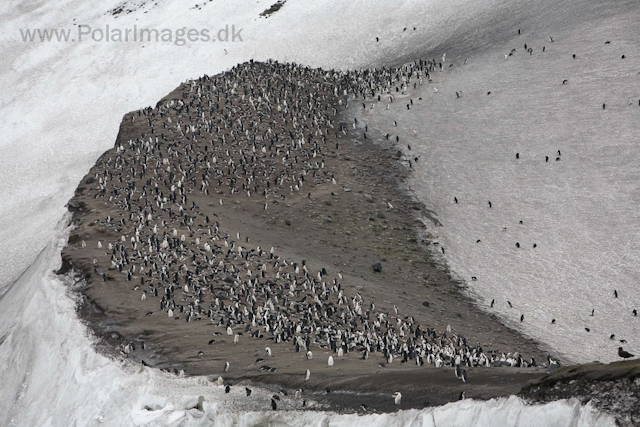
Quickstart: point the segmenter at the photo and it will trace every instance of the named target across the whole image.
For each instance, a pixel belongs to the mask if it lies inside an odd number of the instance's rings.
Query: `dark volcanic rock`
[[[615,417],[618,424],[622,426],[635,426],[640,425],[640,360],[634,360],[604,364],[597,362],[581,365],[560,368],[524,388],[520,394],[523,398],[536,402],[544,403],[562,399],[576,398],[584,404],[590,402],[598,409]]]

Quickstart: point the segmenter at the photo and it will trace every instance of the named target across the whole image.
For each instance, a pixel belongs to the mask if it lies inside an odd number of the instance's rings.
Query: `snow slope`
[[[435,211],[444,227],[431,228],[446,249],[446,261],[486,308],[495,299],[493,311],[514,327],[547,344],[565,358],[577,362],[618,360],[617,348],[621,345],[636,353],[640,348],[640,319],[631,313],[640,307],[640,229],[639,198],[640,156],[637,133],[640,122],[640,32],[636,24],[640,19],[640,4],[632,2],[581,3],[564,2],[550,10],[545,5],[538,15],[512,10],[518,24],[509,27],[505,38],[503,21],[484,30],[496,33],[496,42],[465,50],[474,40],[454,39],[441,48],[446,54],[445,72],[434,72],[433,84],[425,84],[410,97],[424,97],[408,112],[403,101],[392,103],[392,108],[367,110],[367,123],[412,145],[412,157],[419,156],[411,186],[428,208]],[[523,45],[534,48],[531,56]],[[518,50],[505,60],[513,47]]]

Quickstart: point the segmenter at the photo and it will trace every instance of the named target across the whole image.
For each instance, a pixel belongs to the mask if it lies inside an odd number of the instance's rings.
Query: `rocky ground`
[[[632,360],[604,364],[596,362],[588,364],[565,367],[557,370],[525,387],[519,395],[533,402],[548,402],[568,398],[575,398],[585,403],[590,402],[597,408],[614,416],[620,426],[635,426],[640,424],[640,362],[636,359]]]

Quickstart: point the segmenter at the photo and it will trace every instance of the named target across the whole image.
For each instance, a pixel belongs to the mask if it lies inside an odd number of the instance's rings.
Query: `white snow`
[[[206,2],[199,11],[179,0],[148,2],[138,11],[115,18],[106,12],[123,3],[119,1],[58,0],[54,2],[9,0],[0,3],[0,76],[0,114],[3,118],[0,145],[0,325],[0,425],[39,426],[95,425],[228,425],[282,424],[455,425],[495,425],[494,418],[507,425],[530,425],[547,416],[551,425],[611,425],[611,420],[571,401],[542,406],[527,406],[515,398],[488,402],[464,402],[430,410],[358,418],[325,413],[253,413],[238,405],[236,390],[229,396],[197,379],[182,379],[110,360],[94,352],[64,287],[50,272],[58,265],[60,246],[64,242],[65,207],[79,181],[102,153],[113,145],[121,118],[126,112],[152,105],[186,79],[217,73],[251,58],[294,61],[314,66],[346,68],[387,62],[456,45],[460,51],[477,59],[476,74],[446,73],[439,95],[446,96],[460,86],[471,103],[478,80],[494,79],[492,86],[511,90],[512,104],[504,104],[505,111],[514,109],[517,100],[542,103],[540,97],[526,94],[535,90],[513,77],[527,69],[522,58],[507,63],[514,70],[492,76],[493,46],[508,37],[491,29],[513,26],[522,19],[551,14],[543,9],[553,2],[440,0],[427,2],[399,1],[288,1],[281,10],[267,19],[258,17],[274,0],[248,2]],[[528,133],[505,135],[506,122],[493,129],[484,122],[493,118],[487,109],[475,116],[471,108],[461,109],[458,117],[448,115],[456,105],[450,100],[424,107],[429,116],[428,129],[436,138],[424,143],[423,168],[415,175],[425,188],[416,187],[446,222],[441,239],[451,250],[450,264],[465,278],[471,270],[489,290],[477,294],[486,299],[494,286],[520,306],[531,305],[527,315],[545,317],[551,294],[566,286],[566,308],[555,314],[561,328],[594,288],[578,288],[580,271],[594,266],[593,256],[610,261],[602,272],[584,276],[595,283],[602,278],[625,282],[616,288],[623,292],[634,273],[627,267],[635,260],[633,252],[621,259],[621,248],[632,251],[636,244],[631,223],[639,199],[617,200],[625,209],[599,203],[584,207],[570,190],[571,180],[585,184],[581,194],[596,193],[608,200],[629,195],[633,187],[633,150],[626,145],[628,164],[614,192],[597,182],[613,182],[609,172],[623,158],[610,137],[590,148],[604,157],[582,166],[586,173],[575,175],[579,149],[589,148],[566,129],[557,137],[546,137],[525,155],[531,160],[549,147],[566,149],[562,164],[549,165],[567,184],[546,178],[531,164],[532,179],[514,177],[515,170],[483,174],[497,156],[490,145],[477,165],[462,170],[452,154],[463,142],[447,129],[456,127],[485,142],[495,136],[494,150],[517,138],[522,147],[530,140]],[[73,24],[120,27],[218,29],[227,24],[242,28],[243,43],[192,43],[180,47],[170,43],[45,42],[23,43],[19,29],[76,28]],[[509,250],[474,256],[473,246],[458,240],[480,232],[495,248],[503,236],[490,231],[502,219],[511,219],[517,210],[534,230],[515,236],[523,241],[535,236],[542,250],[554,245],[558,249],[536,261],[559,279],[544,291],[535,288],[545,277],[528,280],[526,258],[515,259]],[[560,195],[546,202],[560,218],[554,222],[530,206],[519,207],[507,200],[515,191],[534,193],[515,184],[487,196],[477,195],[476,215],[485,229],[448,204],[455,190],[471,202],[474,187],[495,184],[501,172],[515,181],[538,182]],[[609,84],[612,74],[584,74],[582,91],[576,88],[574,101],[587,103],[601,84]],[[610,32],[619,49],[628,48],[629,64],[637,58],[637,42],[630,30],[620,29]],[[591,246],[601,248],[583,253],[569,250],[589,227],[597,228],[589,237]],[[185,409],[184,395],[191,399],[205,395],[205,413]],[[490,217],[479,209],[490,195],[501,218]],[[576,344],[560,334],[552,343],[570,354],[566,347]],[[597,231],[600,222],[614,217],[616,230]],[[519,286],[520,298],[506,287],[516,278],[529,287]],[[515,265],[512,273],[489,262],[494,258]],[[628,72],[611,67],[617,82],[629,81]],[[624,142],[629,128],[607,127]],[[596,129],[575,125],[571,129],[589,137]],[[550,116],[560,129],[573,116]],[[524,130],[535,132],[544,118],[539,116]],[[586,26],[572,37],[597,36]],[[531,321],[523,325],[525,331],[540,338]],[[565,209],[555,204],[561,194],[568,200]],[[612,284],[596,284],[606,296]],[[572,231],[564,231],[566,224],[581,223]],[[589,186],[583,176],[600,179]],[[618,22],[615,16],[606,22],[611,28]],[[616,117],[615,109],[626,108],[609,100]],[[269,400],[257,391],[267,408]],[[145,405],[159,408],[153,411],[144,410]],[[614,309],[602,306],[603,315]],[[524,198],[532,206],[540,201]]]
[[[640,350],[640,319],[631,313],[640,307],[640,198],[638,194],[640,170],[637,129],[640,122],[640,35],[635,24],[640,18],[639,5],[590,8],[588,4],[581,15],[569,4],[553,8],[555,16],[532,17],[511,26],[508,40],[472,53],[464,66],[467,55],[458,53],[473,42],[457,41],[447,48],[447,64],[454,63],[454,67],[433,73],[435,80],[392,104],[390,109],[378,108],[366,111],[365,122],[384,133],[399,134],[402,149],[410,142],[412,157],[420,156],[410,185],[427,207],[436,212],[444,227],[429,227],[446,251],[445,260],[487,310],[493,298],[496,302],[493,310],[512,326],[548,345],[553,353],[575,362],[618,360],[617,349],[621,345],[635,352]],[[415,101],[422,96],[409,112],[405,107],[410,96]],[[485,30],[501,35],[500,23]],[[524,44],[534,48],[533,56],[524,51]],[[515,47],[514,57],[503,58]],[[552,31],[544,26],[560,23]]]

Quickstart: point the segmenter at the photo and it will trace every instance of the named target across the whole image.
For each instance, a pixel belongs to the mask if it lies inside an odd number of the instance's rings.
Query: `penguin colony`
[[[271,248],[252,247],[250,236],[225,228],[225,224],[205,214],[197,201],[206,200],[209,207],[224,206],[232,195],[269,206],[319,185],[338,186],[334,173],[325,167],[325,155],[340,153],[338,140],[346,134],[346,126],[338,121],[340,109],[355,100],[393,100],[394,93],[423,82],[439,65],[434,61],[417,61],[398,68],[354,71],[312,69],[295,64],[247,62],[217,76],[207,76],[182,84],[175,97],[163,99],[155,108],[142,109],[126,116],[125,120],[142,130],[137,138],[119,142],[99,159],[84,191],[101,204],[94,225],[105,230],[96,241],[82,241],[82,245],[101,248],[94,261],[94,279],[131,289],[131,296],[148,305],[148,315],[161,315],[177,322],[203,322],[234,336],[234,342],[254,340],[256,349],[264,349],[264,338],[273,340],[266,357],[277,357],[279,346],[291,346],[302,355],[328,349],[338,357],[351,352],[366,360],[372,352],[382,355],[389,364],[395,359],[423,366],[535,366],[535,360],[525,361],[519,353],[487,353],[457,333],[420,326],[412,316],[376,310],[374,301],[365,301],[360,293],[342,284],[342,274],[330,277],[325,270],[311,271],[304,261],[286,259]]]

